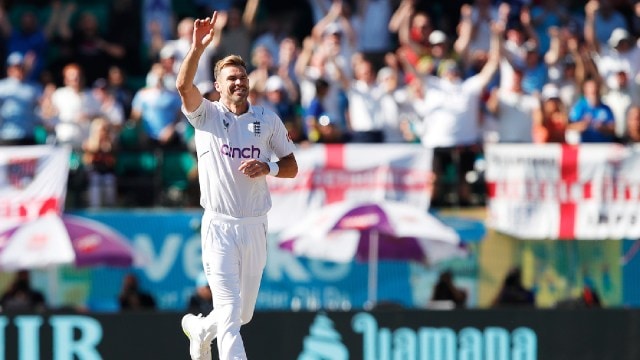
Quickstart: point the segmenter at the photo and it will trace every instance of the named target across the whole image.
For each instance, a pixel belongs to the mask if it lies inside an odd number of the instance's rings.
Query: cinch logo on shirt
[[[221,148],[221,154],[233,158],[251,158],[258,159],[260,156],[260,148],[254,146],[242,148],[237,147],[233,147],[227,144],[223,144]]]

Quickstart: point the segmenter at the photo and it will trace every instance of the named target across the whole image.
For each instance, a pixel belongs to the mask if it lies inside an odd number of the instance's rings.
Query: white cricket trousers
[[[241,325],[248,323],[252,318],[256,303],[262,275],[266,264],[267,250],[267,216],[243,218],[237,218],[205,211],[202,221],[201,235],[202,245],[202,258],[205,274],[212,290],[214,310],[205,318],[205,325],[216,336],[220,360],[247,359],[240,331]]]

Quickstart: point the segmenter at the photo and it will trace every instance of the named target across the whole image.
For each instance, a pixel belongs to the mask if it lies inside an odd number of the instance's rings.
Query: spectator
[[[156,302],[152,295],[144,291],[140,288],[138,279],[135,274],[129,273],[124,277],[121,290],[118,296],[118,300],[121,311],[131,311],[152,310],[156,310]]]
[[[89,184],[88,193],[88,205],[92,208],[99,208],[104,205],[109,206],[115,206],[117,198],[117,193],[115,167],[116,163],[116,137],[111,130],[113,126],[107,118],[103,117],[99,117],[92,120],[90,132],[88,137],[82,146],[83,156],[82,160],[88,175]]]
[[[107,79],[109,91],[115,99],[123,108],[124,114],[124,118],[128,119],[130,115],[133,96],[133,91],[127,86],[127,75],[125,71],[121,66],[114,65],[109,68]]]
[[[408,63],[411,67],[420,71],[419,63],[422,58],[429,55],[431,46],[429,42],[429,37],[433,29],[431,19],[427,13],[421,11],[417,11],[414,7],[414,1],[408,0],[402,0],[402,1],[392,16],[389,25],[390,32],[397,33],[399,45],[397,50],[398,56]],[[403,80],[408,82],[413,74],[407,73],[408,78]]]
[[[304,109],[305,113],[304,122],[304,132],[307,138],[312,142],[320,142],[320,135],[319,126],[321,125],[320,120],[323,115],[327,120],[328,117],[324,108],[323,103],[324,98],[328,92],[329,88],[329,83],[325,80],[321,78],[315,80],[315,95],[308,107]],[[325,120],[323,121],[328,124],[329,121]]]
[[[372,62],[366,59],[362,59],[354,65],[355,71],[355,78],[353,82],[349,79],[343,78],[343,85],[348,97],[348,121],[350,132],[350,142],[371,143],[380,143],[384,142],[384,136],[383,129],[385,122],[380,102],[383,94],[382,90],[377,86],[376,79],[376,71]]]
[[[536,143],[566,143],[565,134],[567,130],[568,122],[568,114],[565,106],[560,98],[560,93],[558,88],[552,84],[547,84],[543,89],[541,97],[542,104],[541,109],[541,116],[535,119],[533,129],[533,141]]]
[[[443,32],[439,30],[433,30],[429,37],[430,50],[429,54],[425,60],[428,64],[428,68],[432,69],[426,72],[436,76],[440,65],[447,59],[456,59],[457,55],[451,51],[448,36]]]
[[[6,39],[6,49],[9,54],[18,53],[24,56],[27,60],[24,65],[25,76],[28,81],[35,82],[40,81],[40,76],[46,65],[47,48],[51,34],[51,26],[41,27],[35,9],[27,9],[20,15],[19,24],[17,28],[12,25],[8,15],[2,7],[0,7],[0,29],[4,38]]]
[[[450,302],[457,308],[466,308],[467,292],[463,289],[456,287],[453,281],[453,275],[451,271],[447,270],[440,273],[438,280],[433,289],[431,300],[432,303],[437,302]]]
[[[182,142],[180,134],[177,133],[176,126],[183,118],[180,110],[181,104],[180,98],[176,91],[165,88],[163,78],[165,75],[164,69],[160,65],[156,63],[153,68],[156,73],[157,82],[154,84],[148,84],[145,88],[138,90],[134,96],[132,103],[132,108],[131,119],[140,123],[153,148],[182,148],[184,144]]]
[[[614,14],[621,18],[621,15],[616,13],[608,4],[608,1],[602,1],[590,0],[585,6],[586,19],[585,17],[584,37],[586,43],[596,56],[591,56],[597,66],[597,70],[599,74],[604,80],[606,85],[610,88],[615,88],[617,80],[616,75],[618,71],[622,70],[632,75],[632,81],[637,82],[636,74],[640,73],[640,48],[635,40],[626,28],[626,24],[623,20],[613,28],[606,28],[602,29],[599,27],[605,25],[598,22],[599,16],[604,14],[605,10]]]
[[[378,69],[382,67],[385,54],[392,50],[392,37],[388,27],[392,14],[392,10],[391,0],[358,0],[355,5],[356,10],[352,20],[353,25],[356,38],[356,51],[363,53],[365,57],[371,60],[374,64],[374,68]]]
[[[460,20],[457,29],[457,37],[453,44],[453,48],[455,52],[459,57],[465,73],[473,72],[477,73],[481,67],[476,65],[479,62],[485,63],[488,56],[488,49],[478,48],[471,49],[470,47],[474,34],[474,29],[472,17],[473,13],[473,7],[469,4],[463,4],[460,9]]]
[[[147,85],[153,86],[158,80],[158,76],[159,72],[154,68],[160,66],[163,68],[162,74],[163,74],[162,80],[164,89],[175,91],[176,74],[174,65],[176,60],[173,47],[163,47],[159,54],[159,61],[151,66],[146,76],[145,81]],[[205,80],[206,82],[211,80]]]
[[[548,69],[539,52],[539,49],[529,43],[527,47],[527,51],[524,64],[523,69],[522,87],[525,93],[533,95],[539,95],[543,87],[548,81],[547,77]]]
[[[202,314],[205,315],[209,314],[213,309],[213,302],[211,289],[203,272],[197,278],[195,291],[189,296],[187,308],[186,312],[196,315]]]
[[[103,78],[98,78],[93,84],[91,94],[96,105],[99,109],[99,114],[110,122],[110,130],[117,136],[125,120],[124,110],[122,106],[111,92],[107,80]]]
[[[266,84],[270,76],[277,74],[277,69],[273,59],[273,55],[267,47],[260,44],[253,49],[251,60],[252,69],[248,74],[251,87],[255,88],[260,93],[264,93]]]
[[[56,89],[51,96],[51,101],[53,108],[53,113],[49,114],[52,118],[46,119],[55,125],[56,142],[63,144],[70,144],[75,149],[79,150],[88,136],[90,120],[99,113],[99,107],[92,97],[90,92],[85,89],[83,70],[79,64],[72,63],[63,68],[63,76],[64,86]]]
[[[27,81],[25,77],[25,60],[23,55],[17,52],[13,52],[7,59],[7,77],[0,81],[0,145],[32,145],[36,143],[35,136],[35,128],[42,123],[38,113],[43,90],[40,86]]]
[[[547,69],[545,64],[540,55],[539,42],[537,35],[531,24],[530,12],[523,9],[518,20],[511,20],[508,24],[504,46],[504,56],[500,68],[500,87],[509,87],[511,83],[514,69],[521,69],[523,73],[522,85],[525,92],[531,94],[539,93],[547,79]],[[500,7],[500,11],[503,21],[507,21],[509,10],[508,4],[503,3]]]
[[[277,72],[281,77],[290,79],[293,86],[292,89],[288,89],[288,91],[295,91],[295,93],[291,93],[292,100],[297,102],[299,99],[299,93],[298,89],[299,85],[295,71],[295,66],[299,53],[299,48],[296,40],[291,37],[285,37],[280,43],[277,61]]]
[[[634,105],[640,105],[640,94],[637,83],[631,79],[628,78],[632,77],[624,70],[619,70],[616,75],[616,86],[608,89],[602,98],[603,102],[607,104],[611,109],[614,115],[615,123],[615,134],[616,138],[621,139],[626,132],[626,123],[627,113],[630,107]]]
[[[39,291],[32,287],[30,279],[30,273],[26,270],[21,270],[16,273],[14,280],[0,298],[0,312],[44,312],[47,307],[44,295]]]
[[[469,50],[473,51],[478,49],[486,51],[490,50],[491,36],[491,24],[499,20],[505,21],[507,18],[500,18],[498,8],[492,4],[492,0],[474,0],[470,6],[470,11],[466,11],[462,14],[460,26],[465,26],[470,28],[471,39],[469,45]],[[508,5],[504,2],[503,5]]]
[[[296,46],[291,38],[284,38],[278,48],[276,53],[272,53],[270,47],[263,45],[258,45],[253,49],[252,61],[253,69],[249,74],[250,83],[257,91],[262,93],[266,91],[267,82],[274,76],[280,79],[287,98],[290,102],[297,102],[299,98],[299,94],[295,71]],[[282,64],[279,63],[279,57],[274,59],[274,56],[282,55]]]
[[[174,56],[174,69],[173,73],[177,74],[179,69],[191,46],[194,20],[193,18],[188,17],[181,20],[177,26],[177,39],[167,41],[161,51],[167,48],[171,50]],[[219,28],[215,32],[216,38],[212,44],[206,48],[205,52],[200,59],[195,78],[195,84],[199,83],[203,81],[213,81],[212,62],[218,46],[220,34]],[[171,89],[176,88],[173,85]]]
[[[535,121],[539,121],[541,115],[539,99],[532,95],[525,93],[522,83],[524,74],[522,70],[516,69],[513,73],[511,86],[507,88],[503,88],[493,89],[490,97],[487,103],[487,107],[494,117],[497,123],[498,142],[505,143],[532,143],[533,125]]]
[[[573,106],[578,99],[581,91],[582,85],[586,78],[586,73],[585,62],[581,53],[582,49],[580,48],[578,35],[567,28],[560,28],[552,27],[549,29],[550,43],[550,47],[544,56],[544,60],[547,65],[548,71],[547,81],[556,85],[559,91],[561,100],[566,108]]]
[[[500,289],[494,301],[492,306],[496,308],[507,307],[533,307],[535,304],[535,300],[534,293],[524,287],[521,277],[521,268],[514,268],[508,272]]]
[[[346,73],[351,73],[347,69],[350,65],[347,57],[342,55],[340,38],[342,33],[334,28],[317,39],[310,37],[305,38],[302,51],[296,63],[296,72],[300,85],[300,103],[303,108],[308,107],[311,101],[315,96],[315,81],[320,78],[326,80],[329,85],[327,93],[323,98],[322,104],[329,119],[343,133],[347,133],[345,114],[347,110],[346,97],[341,82],[341,76],[347,77]]]
[[[504,25],[495,24],[491,55],[488,62],[484,66],[480,73],[462,81],[460,67],[454,62],[450,60],[442,66],[440,77],[429,76],[425,77],[424,100],[417,105],[417,109],[423,120],[418,129],[422,144],[426,147],[434,150],[433,168],[438,180],[437,187],[435,191],[435,203],[445,195],[443,191],[445,168],[450,165],[455,167],[456,179],[456,188],[455,195],[458,203],[467,204],[473,202],[470,186],[465,179],[466,173],[472,170],[478,150],[480,139],[480,116],[481,96],[484,89],[497,71],[500,54],[500,42],[504,32]]]
[[[299,124],[299,120],[296,112],[294,103],[291,99],[286,87],[285,81],[279,75],[272,75],[267,80],[265,87],[265,101],[263,105],[275,112],[285,124],[288,123],[292,123]]]
[[[279,49],[281,41],[291,34],[291,21],[288,10],[289,9],[276,13],[270,13],[261,24],[261,26],[252,43],[252,49],[265,48],[272,57],[272,61],[274,65],[278,63]]]
[[[569,20],[569,14],[565,5],[556,0],[542,0],[537,3],[533,3],[530,11],[531,15],[531,22],[536,32],[539,42],[539,47],[542,53],[549,51],[550,46],[550,30],[553,28],[560,28],[567,24]]]
[[[627,144],[633,144],[640,143],[640,106],[635,105],[630,107],[627,113],[626,118],[626,133],[623,141]]]
[[[380,108],[383,121],[382,128],[384,142],[391,143],[401,143],[407,141],[402,129],[401,122],[407,121],[406,112],[408,107],[412,107],[412,105],[408,104],[409,100],[407,91],[399,86],[399,82],[398,73],[390,67],[384,67],[377,72],[377,86],[381,94],[380,101]]]
[[[589,0],[585,5],[585,41],[604,43],[613,35],[614,30],[620,28],[627,29],[627,23],[623,16],[613,7],[610,0]]]
[[[357,44],[357,39],[351,21],[351,9],[349,3],[342,0],[335,0],[324,18],[314,25],[311,32],[311,36],[315,39],[322,39],[325,48],[331,55],[345,58],[347,65],[352,55],[355,51]],[[348,73],[351,74],[350,70]]]
[[[236,54],[240,56],[244,59],[250,59],[251,55],[252,41],[255,31],[255,20],[260,0],[248,0],[244,6],[244,8],[234,5],[227,11],[219,11],[216,23],[218,29],[216,32],[223,32],[219,44],[220,54]]]
[[[305,134],[309,141],[319,143],[340,143],[345,142],[345,136],[336,125],[331,120],[326,112],[323,104],[326,96],[329,90],[329,83],[325,80],[321,78],[315,81],[315,96],[306,110],[305,108]]]
[[[146,50],[146,58],[143,64],[150,64],[146,61],[155,62],[162,47],[172,38],[175,27],[175,19],[172,7],[172,0],[142,0],[140,5],[141,7],[141,19],[142,43]]]
[[[601,99],[600,86],[596,80],[590,79],[585,82],[583,86],[583,96],[574,106],[570,111],[569,116],[569,124],[568,129],[580,133],[580,142],[610,142],[614,140],[615,130],[615,119],[610,107],[603,103]]]

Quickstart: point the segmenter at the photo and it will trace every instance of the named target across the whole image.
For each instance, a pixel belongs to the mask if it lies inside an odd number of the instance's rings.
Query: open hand
[[[215,25],[217,18],[217,11],[214,11],[212,18],[208,17],[204,19],[197,19],[194,21],[193,42],[195,47],[206,48],[210,44],[214,37],[214,33],[216,29]]]

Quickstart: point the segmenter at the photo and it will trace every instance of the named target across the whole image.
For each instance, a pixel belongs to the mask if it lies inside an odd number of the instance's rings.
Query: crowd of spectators
[[[640,30],[640,3],[630,0],[521,0],[517,1],[311,0],[292,2],[273,0],[131,0],[51,1],[0,1],[0,31],[6,76],[0,82],[0,145],[23,145],[43,143],[68,144],[74,149],[69,185],[69,207],[138,206],[169,205],[197,206],[196,172],[191,129],[181,113],[174,79],[190,44],[193,20],[218,10],[216,37],[197,69],[196,84],[206,98],[217,99],[211,67],[217,59],[233,52],[248,60],[252,104],[268,107],[279,115],[296,143],[419,143],[434,151],[435,190],[433,205],[470,205],[483,203],[482,189],[474,186],[478,162],[486,143],[609,142],[632,143],[640,140],[640,51],[637,40]]]

